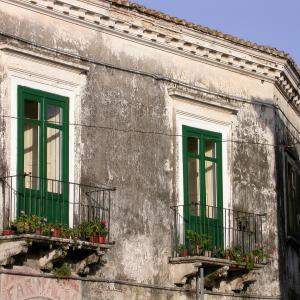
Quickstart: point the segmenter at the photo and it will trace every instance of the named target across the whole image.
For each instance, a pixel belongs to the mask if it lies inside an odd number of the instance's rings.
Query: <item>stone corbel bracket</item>
[[[28,249],[29,243],[25,241],[9,241],[0,244],[0,265],[3,266],[10,266],[14,264],[14,256],[24,253],[27,253]]]
[[[245,49],[233,43],[229,45],[220,39],[216,39],[212,40],[212,37],[182,26],[165,22],[160,22],[153,18],[119,7],[108,1],[97,1],[97,3],[89,1],[53,0],[4,0],[6,1],[33,9],[65,19],[75,21],[95,29],[105,30],[128,39],[138,40],[157,48],[163,48],[187,56],[198,59],[224,67],[263,78],[272,81],[278,76],[283,69],[280,58],[271,57],[267,54],[258,52],[254,49]]]
[[[41,270],[46,271],[51,271],[53,268],[53,264],[55,261],[62,260],[67,254],[68,247],[64,247],[66,246],[56,249],[52,250],[44,256],[39,259],[39,266]]]

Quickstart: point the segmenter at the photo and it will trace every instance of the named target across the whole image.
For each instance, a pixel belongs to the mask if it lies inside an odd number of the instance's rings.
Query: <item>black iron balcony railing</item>
[[[109,242],[111,198],[111,193],[116,189],[62,181],[22,174],[23,175],[7,176],[0,179],[0,208],[2,212],[0,216],[2,229],[8,228],[11,223],[22,213],[29,215],[36,215],[44,218],[47,223],[56,224],[62,224],[74,228],[86,221],[99,221],[104,220],[107,225],[108,235],[107,239]]]
[[[257,214],[222,208],[194,203],[195,204],[173,206],[172,208],[174,215],[174,224],[172,233],[173,249],[172,253],[173,257],[180,256],[211,256],[230,259],[229,255],[243,255],[251,253],[258,255],[262,258],[263,252],[263,228],[265,215],[261,215]]]

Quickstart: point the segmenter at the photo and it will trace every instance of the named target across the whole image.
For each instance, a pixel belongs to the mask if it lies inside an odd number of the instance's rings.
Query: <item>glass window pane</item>
[[[47,121],[51,123],[60,124],[61,124],[62,120],[62,109],[61,107],[52,105],[48,105],[47,108]]]
[[[207,204],[206,214],[208,218],[216,218],[217,196],[217,174],[216,163],[208,161],[205,161],[205,177],[206,197],[206,206]]]
[[[205,155],[206,157],[210,157],[215,158],[216,156],[216,143],[214,141],[207,139],[205,142]]]
[[[36,119],[38,120],[39,118],[39,102],[29,100],[25,100],[24,105],[24,112],[25,118]]]
[[[194,137],[188,137],[188,152],[196,154],[200,153],[199,152],[199,139]]]
[[[25,176],[25,188],[38,189],[38,181],[37,177],[39,176],[39,125],[25,124],[24,127],[24,172],[32,176]]]
[[[199,166],[199,159],[192,158],[188,158],[188,186],[189,202],[189,206],[190,214],[193,215],[197,216],[199,215],[200,207],[199,208],[200,202],[200,187]]]
[[[62,158],[62,131],[54,128],[47,128],[47,179],[48,181],[47,186],[49,192],[57,193],[61,193],[61,183],[59,182],[62,178],[61,179],[62,165],[61,166]]]

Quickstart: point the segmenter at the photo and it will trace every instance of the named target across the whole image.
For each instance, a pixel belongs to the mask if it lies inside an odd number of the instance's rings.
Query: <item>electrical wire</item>
[[[92,128],[96,129],[107,130],[126,133],[132,133],[152,135],[157,135],[171,137],[192,137],[189,135],[175,134],[171,133],[167,133],[156,131],[147,131],[132,129],[125,129],[112,127],[108,126],[98,125],[86,124],[78,123],[60,122],[56,122],[52,121],[47,123],[51,124],[60,125],[64,124],[70,126],[78,126],[88,128]],[[236,140],[230,139],[222,140],[215,138],[212,139],[216,141],[224,143],[251,144],[252,145],[258,145],[276,147],[292,148],[300,144],[300,140],[295,143],[289,144],[276,144],[257,142],[241,140]],[[2,115],[2,119],[7,118],[19,120],[33,120],[29,118],[18,117],[6,115]]]
[[[44,50],[53,52],[57,54],[68,56],[74,59],[93,64],[126,72],[132,73],[138,75],[149,77],[155,80],[168,82],[174,84],[192,89],[196,91],[206,93],[212,95],[234,100],[239,102],[262,106],[269,107],[280,112],[284,117],[288,123],[292,126],[300,137],[300,133],[298,130],[289,120],[281,109],[277,105],[254,100],[250,100],[235,96],[218,93],[209,90],[204,88],[193,86],[184,82],[177,80],[161,75],[132,69],[114,65],[109,63],[99,61],[91,58],[61,50],[50,47],[45,46],[39,43],[34,42],[6,32],[0,31],[0,35],[17,40],[24,43]],[[86,124],[74,123],[68,123],[68,125],[73,126],[80,126],[88,128],[96,128],[106,130],[111,130],[130,133],[151,134],[161,135],[168,136],[180,136],[182,135],[171,134],[160,132],[149,131],[145,131],[133,129],[123,129],[106,126]],[[294,144],[275,144],[252,142],[248,141],[232,140],[225,140],[221,142],[243,143],[248,144],[252,144],[277,147],[293,147],[300,143],[299,139],[292,137],[298,142]],[[3,117],[15,118],[17,119],[19,117],[7,116]]]

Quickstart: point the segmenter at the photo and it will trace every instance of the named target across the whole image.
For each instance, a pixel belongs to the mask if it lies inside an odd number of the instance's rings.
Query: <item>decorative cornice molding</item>
[[[51,64],[54,64],[59,65],[65,68],[75,70],[79,73],[86,73],[91,69],[87,66],[82,64],[76,63],[70,61],[48,56],[47,55],[24,49],[10,45],[6,44],[0,44],[0,51],[13,53],[17,55],[23,55],[21,56],[31,57],[37,60],[42,60],[47,62]]]
[[[300,83],[297,87],[285,72],[282,72],[276,83],[279,88],[283,93],[288,100],[289,103],[297,109],[298,113],[300,112]]]
[[[247,49],[228,41],[212,40],[214,36],[207,36],[188,28],[182,30],[182,26],[174,23],[173,25],[157,21],[153,16],[145,15],[135,11],[126,10],[120,4],[120,7],[113,5],[114,1],[99,0],[1,0],[0,1],[15,5],[19,5],[29,9],[41,12],[51,16],[57,17],[89,27],[100,30],[104,30],[115,35],[167,51],[172,52],[237,72],[276,83],[276,84],[289,100],[289,101],[300,113],[300,98],[299,75],[289,64],[288,58],[276,57],[257,51],[251,48]]]
[[[175,25],[168,27],[158,23],[146,16],[141,15],[119,8],[109,6],[109,2],[105,1],[94,2],[83,0],[0,0],[8,3],[26,5],[32,9],[35,8],[51,15],[59,14],[61,18],[75,20],[79,21],[87,26],[97,27],[100,29],[108,29],[119,35],[128,38],[133,38],[142,42],[150,43],[156,47],[162,47],[171,51],[185,55],[189,55],[196,59],[215,64],[233,70],[268,80],[274,81],[279,75],[283,69],[283,65],[273,57],[269,59],[257,53],[256,55],[246,50],[233,45],[230,47],[212,42],[204,37],[200,38],[199,33],[195,34],[191,29],[188,35]]]

